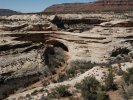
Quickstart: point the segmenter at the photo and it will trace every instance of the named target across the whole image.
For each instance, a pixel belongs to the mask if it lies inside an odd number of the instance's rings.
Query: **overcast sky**
[[[91,2],[96,0],[0,0],[0,9],[8,9],[24,12],[38,12],[43,10],[47,7],[54,4],[66,3],[79,2],[83,3],[86,2]]]

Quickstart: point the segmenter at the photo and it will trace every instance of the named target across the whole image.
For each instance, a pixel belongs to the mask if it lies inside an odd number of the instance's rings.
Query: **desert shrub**
[[[77,73],[77,68],[75,67],[70,67],[67,71],[68,78],[69,77],[74,77]]]
[[[132,85],[130,86],[129,86],[127,91],[128,93],[129,97],[133,96],[133,85]]]
[[[79,60],[74,60],[76,61],[71,61],[70,65],[71,67],[75,67],[79,69],[86,69],[84,70],[89,69],[90,69],[96,64],[92,63],[90,62],[92,61]]]
[[[82,100],[77,97],[72,96],[68,98],[70,99],[68,100]]]
[[[117,75],[123,75],[124,71],[120,68],[116,71]]]
[[[45,87],[49,84],[45,81],[41,81],[42,85]]]
[[[82,82],[78,84],[76,84],[76,88],[80,89],[81,91],[81,93],[84,99],[87,100],[96,100],[97,96],[97,92],[95,91],[97,91],[99,86],[99,82],[94,78],[96,77],[87,77],[83,80],[82,81]]]
[[[133,67],[131,68],[129,68],[128,71],[131,76],[133,73]]]
[[[77,69],[74,67],[69,68],[66,72],[66,74],[62,74],[62,73],[58,75],[58,79],[57,80],[58,82],[62,82],[66,80],[75,76],[76,76],[77,72]]]
[[[44,59],[47,66],[52,69],[53,68],[55,68],[61,66],[65,63],[65,54],[63,49],[59,47],[47,47],[43,55],[44,55]]]
[[[129,82],[131,83],[129,84],[133,84],[133,75],[131,75],[130,78]]]
[[[109,100],[109,96],[104,92],[100,91],[101,92],[97,92],[97,100]]]
[[[91,61],[78,60],[74,60],[76,61],[71,61],[69,65],[69,69],[67,69],[66,74],[67,75],[59,75],[58,81],[61,82],[70,78],[75,77],[78,73],[82,73],[89,69],[90,69],[96,64],[89,62]]]
[[[128,100],[129,98],[128,99],[128,95],[125,91],[121,91],[121,93],[120,93],[122,97],[123,98],[125,99],[123,100]]]
[[[123,78],[125,82],[125,83],[129,83],[130,77],[129,73],[125,72],[124,71]]]
[[[91,68],[96,64],[94,63],[89,62],[91,61],[78,60],[74,60],[73,62],[72,60],[68,66],[68,70],[67,68],[66,73],[65,75],[61,74],[59,75],[58,80],[60,82],[61,82],[70,78],[76,77],[75,76],[79,73],[83,73],[87,70]]]
[[[33,90],[35,91],[32,91],[31,95],[36,95],[38,91],[37,90]]]
[[[120,86],[122,87],[120,93],[122,97],[123,98],[125,99],[123,100],[128,100],[129,98],[128,94],[125,90],[123,85]]]
[[[92,92],[98,89],[98,86],[101,84],[94,78],[96,77],[90,76],[88,78],[87,76],[84,80],[83,79],[81,83],[77,84],[76,83],[76,88],[83,90],[86,90]]]
[[[97,96],[97,94],[95,93],[91,93],[88,91],[84,91],[83,93],[82,91],[83,98],[86,100],[96,100]]]
[[[132,99],[133,93],[133,85],[132,84],[128,86],[125,86],[125,84],[121,84],[121,89],[120,93],[124,100],[128,100]]]
[[[89,69],[93,68],[95,64],[90,62],[91,61],[77,60],[73,60],[75,61],[71,61],[69,65],[69,69],[67,71],[68,78],[69,76],[70,78],[75,76],[76,75],[78,74],[76,73],[82,73]]]
[[[68,79],[68,76],[65,74],[59,74],[58,77],[57,81],[59,82],[63,82],[63,81]]]
[[[105,90],[116,89],[116,85],[114,83],[114,77],[112,69],[110,69],[109,72],[105,77]]]
[[[127,73],[126,71],[123,75],[123,78],[126,83],[129,84],[133,84],[133,67],[131,68],[129,68]]]
[[[63,85],[58,87],[57,87],[53,89],[51,93],[49,93],[49,97],[51,98],[55,98],[66,97],[72,96],[73,95],[69,92],[71,91],[68,91],[68,87]]]

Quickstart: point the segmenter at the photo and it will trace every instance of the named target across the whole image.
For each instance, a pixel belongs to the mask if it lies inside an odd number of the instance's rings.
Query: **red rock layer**
[[[92,11],[122,11],[129,10],[133,10],[133,0],[98,0],[98,1],[91,3],[69,3],[61,4],[53,5],[47,8],[44,12],[47,13],[74,13],[87,12],[85,13]]]

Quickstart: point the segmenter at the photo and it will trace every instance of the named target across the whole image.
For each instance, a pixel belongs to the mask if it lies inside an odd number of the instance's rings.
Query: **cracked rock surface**
[[[20,15],[5,17],[1,18],[0,35],[0,99],[13,100],[43,100],[47,96],[48,90],[56,86],[65,85],[69,85],[73,87],[76,83],[80,83],[85,77],[89,76],[94,75],[98,81],[103,82],[102,77],[104,77],[104,73],[108,72],[107,64],[111,64],[113,68],[117,69],[119,64],[124,71],[129,68],[133,67],[133,22],[130,18],[125,20],[124,17],[126,16],[121,16],[121,19],[113,18],[108,18],[112,15],[103,16],[99,14],[89,15],[81,15],[83,14],[75,15],[70,15],[66,14],[64,15],[39,16],[33,15],[28,17]],[[68,79],[62,82],[58,82],[56,79],[59,74],[65,73],[68,68],[71,62],[76,60],[83,61],[91,62],[94,66],[83,73],[81,73],[71,79]],[[43,81],[48,82],[47,86],[44,86],[40,83]],[[32,92],[36,91],[36,95]],[[115,15],[119,17],[120,15]],[[29,21],[27,24],[27,20]]]

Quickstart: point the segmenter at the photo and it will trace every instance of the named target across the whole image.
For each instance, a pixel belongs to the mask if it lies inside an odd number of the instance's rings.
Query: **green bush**
[[[77,88],[82,90],[86,90],[90,92],[93,92],[98,89],[98,88],[100,84],[95,78],[96,77],[94,77],[88,76],[90,77],[86,77],[84,80],[83,79],[81,83],[77,84],[76,85]]]
[[[68,77],[70,77],[70,78],[75,76],[77,73],[77,68],[75,67],[71,67],[66,71],[68,72],[66,72]]]
[[[62,82],[68,79],[68,76],[66,74],[62,74],[62,73],[58,75],[58,79],[57,80],[58,82]]]
[[[124,100],[128,100],[132,99],[133,93],[133,85],[132,84],[128,86],[124,86],[126,85],[124,84],[125,85],[121,84],[121,89],[120,93]]]
[[[128,93],[129,97],[133,96],[133,85],[132,85],[130,86],[129,86],[127,91]]]
[[[63,66],[63,65],[65,62],[65,53],[63,49],[59,47],[47,47],[43,55],[44,57],[45,62],[48,67],[52,69],[55,68],[62,66]]]
[[[87,77],[83,80],[82,81],[82,82],[78,84],[76,84],[75,88],[76,86],[76,88],[81,90],[82,98],[83,96],[84,100],[109,100],[109,98],[107,94],[103,91],[102,91],[100,83],[94,78],[96,77]]]
[[[126,72],[123,74],[123,78],[126,83],[129,83],[130,77],[129,73]]]
[[[77,97],[72,96],[68,99],[71,100],[81,100]]]
[[[109,96],[104,92],[101,91],[97,93],[97,100],[109,100]]]
[[[79,60],[73,60],[75,61],[71,61],[70,66],[73,67],[77,68],[78,69],[84,69],[84,70],[93,68],[95,64],[93,63],[90,62],[92,61]]]
[[[84,99],[87,100],[96,100],[97,96],[97,92],[96,92],[98,89],[100,84],[99,83],[95,78],[96,77],[87,77],[83,80],[82,81],[82,82],[78,84],[76,84],[76,88],[80,89],[81,91],[81,93]]]
[[[120,92],[120,93],[122,97],[124,100],[128,100],[129,98],[128,94],[125,90],[123,84]]]
[[[129,84],[133,84],[133,68],[129,68],[127,73],[126,71],[123,75],[123,78],[126,83]]]
[[[95,65],[96,64],[94,64],[89,61],[79,60],[73,60],[75,61],[71,61],[69,65],[69,69],[67,70],[67,74],[69,78],[73,77],[78,73],[82,73],[89,69],[93,68]]]
[[[66,97],[72,96],[72,94],[68,91],[68,87],[63,85],[59,86],[61,87],[57,87],[53,89],[51,93],[49,93],[49,97],[51,98],[55,98]]]
[[[128,95],[125,91],[121,91],[121,96],[125,99],[123,100],[128,100],[129,98],[128,99]]]
[[[107,75],[106,77],[105,75],[105,90],[116,89],[116,87],[114,83],[114,77],[112,69],[110,69],[108,74]]]
[[[59,75],[58,80],[60,82],[61,82],[70,78],[75,77],[78,73],[82,73],[91,68],[96,64],[94,63],[89,62],[91,61],[77,60],[73,60],[75,61],[71,61],[69,65],[69,69],[67,69],[66,74],[67,75]]]
[[[116,71],[117,75],[123,75],[124,71],[120,68]]]

